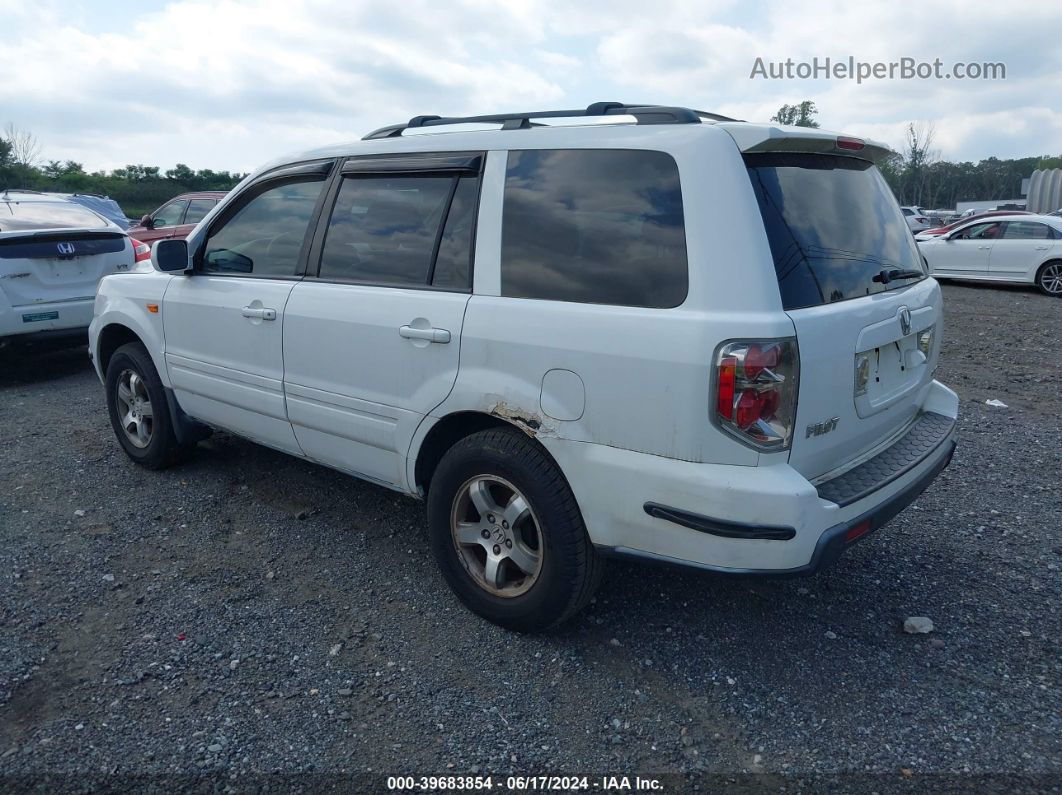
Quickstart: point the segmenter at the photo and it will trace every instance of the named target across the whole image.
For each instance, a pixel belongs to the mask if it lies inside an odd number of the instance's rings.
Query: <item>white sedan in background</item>
[[[145,261],[150,257],[149,247],[132,239],[117,225],[88,208],[61,197],[30,191],[0,191],[0,350],[21,343],[60,338],[87,339],[87,328],[91,320],[98,281],[108,274],[131,270],[136,262]]]
[[[1035,285],[1048,295],[1062,297],[1062,218],[1042,215],[994,216],[972,221],[941,237],[917,242],[929,266],[930,274],[937,278],[995,281]]]

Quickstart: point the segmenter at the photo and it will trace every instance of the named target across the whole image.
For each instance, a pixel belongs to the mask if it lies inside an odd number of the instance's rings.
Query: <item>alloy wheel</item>
[[[538,521],[527,500],[516,487],[505,479],[492,475],[478,475],[465,482],[456,494],[451,513],[451,530],[453,541],[462,562],[471,577],[481,588],[497,596],[511,598],[524,594],[533,586],[541,573],[544,547],[542,533]]]
[[[1062,294],[1062,263],[1053,263],[1046,266],[1043,270],[1040,276],[1040,284],[1043,290],[1052,295],[1058,295]]]
[[[119,422],[128,440],[138,448],[145,448],[150,444],[154,427],[153,409],[145,380],[133,369],[123,369],[118,378],[115,399]]]

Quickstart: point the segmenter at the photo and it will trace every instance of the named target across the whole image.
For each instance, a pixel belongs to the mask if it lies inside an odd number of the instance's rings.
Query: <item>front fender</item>
[[[164,357],[165,343],[162,316],[163,298],[167,284],[172,277],[167,274],[130,274],[119,277],[107,277],[101,282],[94,306],[94,316],[89,328],[89,351],[96,371],[102,382],[104,375],[100,355],[100,342],[104,332],[109,326],[120,325],[132,331],[142,342],[153,362],[163,385],[167,388],[171,387]],[[148,305],[157,307],[157,311],[151,312]]]

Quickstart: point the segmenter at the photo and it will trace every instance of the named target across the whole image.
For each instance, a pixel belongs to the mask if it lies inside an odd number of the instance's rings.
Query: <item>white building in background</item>
[[[1027,209],[1033,212],[1042,213],[1050,213],[1062,208],[1062,169],[1039,169],[1034,171],[1029,181]]]
[[[973,209],[977,211],[983,211],[994,210],[998,208],[1007,209],[1022,209],[1026,207],[1026,199],[1022,198],[1016,199],[999,199],[980,201],[965,201],[957,202],[956,207],[956,212],[961,214],[969,209]]]

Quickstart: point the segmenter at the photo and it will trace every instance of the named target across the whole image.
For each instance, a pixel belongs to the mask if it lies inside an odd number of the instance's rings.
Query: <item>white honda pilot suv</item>
[[[360,142],[316,150],[271,163],[247,178],[182,240],[159,241],[152,252],[152,273],[108,276],[99,288],[89,342],[118,442],[135,462],[154,469],[172,464],[214,427],[426,500],[430,543],[447,582],[469,609],[517,631],[543,629],[564,620],[589,601],[605,554],[733,573],[804,574],[832,562],[849,545],[877,529],[920,494],[952,458],[958,397],[934,379],[942,330],[941,291],[924,267],[903,215],[873,161],[888,150],[871,142],[811,129],[747,123],[684,108],[597,103],[586,109],[458,118],[423,116],[372,133]]]

